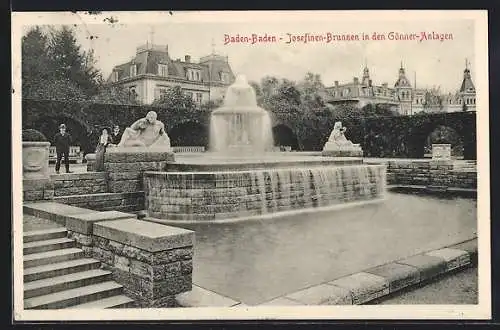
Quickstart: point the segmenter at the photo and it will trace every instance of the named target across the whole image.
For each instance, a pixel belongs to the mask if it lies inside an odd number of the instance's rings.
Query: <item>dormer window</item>
[[[134,64],[133,63],[130,67],[130,77],[133,77],[137,75],[137,66]]]
[[[221,72],[223,71],[219,72],[219,78],[221,82],[229,83],[229,74],[226,72]]]
[[[168,66],[165,64],[158,64],[158,75],[165,77],[168,76]]]

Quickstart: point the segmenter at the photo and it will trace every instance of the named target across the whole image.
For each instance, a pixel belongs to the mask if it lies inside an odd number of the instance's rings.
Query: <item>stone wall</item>
[[[114,220],[94,224],[93,237],[92,257],[101,261],[105,268],[112,270],[114,280],[124,286],[126,294],[135,300],[136,306],[141,308],[176,307],[175,295],[184,292],[191,291],[192,283],[194,232],[187,230],[134,219]]]
[[[385,165],[353,165],[351,166],[327,166],[311,168],[289,168],[269,170],[212,172],[193,173],[187,172],[145,172],[145,206],[150,217],[173,220],[209,220],[246,217],[299,209],[318,207],[325,207],[352,202],[378,199],[382,197],[385,191]]]
[[[117,193],[139,191],[143,191],[143,171],[161,171],[165,169],[166,164],[174,160],[174,154],[171,152],[149,150],[145,152],[143,148],[108,148],[105,157],[105,170],[107,174],[108,192]]]
[[[48,200],[60,196],[69,196],[102,193],[107,192],[106,173],[93,172],[88,173],[76,173],[52,175],[47,179],[27,179],[23,180],[23,201]]]
[[[54,195],[54,183],[49,179],[23,179],[23,201],[48,200],[52,199]]]
[[[54,198],[55,201],[70,205],[87,208],[94,210],[102,211],[115,210],[125,212],[131,212],[144,210],[144,192],[140,191],[135,192],[109,193],[96,194],[81,196],[62,196]]]
[[[102,193],[108,192],[107,191],[106,175],[102,172],[88,172],[86,173],[78,173],[64,174],[52,175],[51,178],[54,184],[54,197],[61,196],[80,195]]]
[[[383,162],[387,165],[387,181],[388,185],[405,186],[443,187],[451,189],[455,188],[473,190],[477,190],[477,171],[473,169],[455,169],[453,163],[449,161],[417,160],[392,160]]]

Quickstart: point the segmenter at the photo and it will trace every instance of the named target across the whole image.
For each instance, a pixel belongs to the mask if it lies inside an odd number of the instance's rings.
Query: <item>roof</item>
[[[464,93],[471,92],[475,92],[475,88],[471,77],[470,71],[467,67],[464,71],[464,76],[459,92]]]
[[[223,84],[229,84],[234,82],[235,77],[229,64],[226,57],[216,55],[203,57],[200,63],[190,62],[192,61],[171,60],[166,46],[163,51],[156,48],[138,50],[134,58],[123,64],[118,65],[113,68],[113,72],[118,72],[118,80],[122,80],[126,78],[130,77],[130,67],[135,64],[137,67],[137,75],[146,74],[158,75],[158,64],[166,64],[168,68],[168,75],[175,78],[186,79],[186,70],[189,68],[201,70],[201,77],[202,81],[206,81],[217,82]],[[228,82],[222,81],[221,72],[225,73],[230,77]],[[112,82],[112,73],[107,81]]]

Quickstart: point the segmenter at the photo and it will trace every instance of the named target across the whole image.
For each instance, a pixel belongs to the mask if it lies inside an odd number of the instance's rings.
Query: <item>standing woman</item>
[[[107,146],[112,144],[112,139],[110,135],[108,135],[108,129],[104,128],[98,142],[96,149],[96,171],[100,172],[104,171],[104,157]]]

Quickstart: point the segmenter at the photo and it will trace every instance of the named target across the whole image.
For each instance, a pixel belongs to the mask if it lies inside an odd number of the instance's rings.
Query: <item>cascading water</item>
[[[235,83],[228,88],[223,106],[213,111],[210,120],[210,151],[226,154],[243,154],[250,156],[256,153],[260,153],[271,150],[273,146],[273,140],[270,114],[265,110],[257,106],[255,92],[252,86],[249,85],[245,77],[240,75],[236,79]]]

